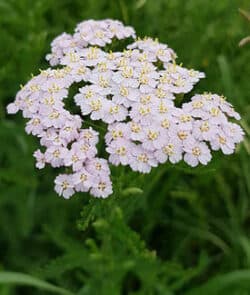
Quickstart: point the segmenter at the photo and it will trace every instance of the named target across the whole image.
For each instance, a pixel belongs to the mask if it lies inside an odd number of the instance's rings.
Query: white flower
[[[112,186],[112,184],[109,178],[110,177],[103,177],[101,178],[100,178],[98,183],[94,185],[93,186],[90,191],[91,194],[96,197],[106,198],[107,197],[113,193]]]
[[[45,156],[39,149],[37,150],[33,153],[33,155],[36,159],[36,167],[39,169],[43,169],[45,166],[46,161]]]
[[[106,147],[106,151],[110,154],[109,159],[110,163],[111,163],[116,166],[120,164],[124,165],[128,165],[131,161],[132,156],[131,153],[132,149],[134,148],[134,144],[131,142],[127,140],[122,139],[118,139],[116,140],[111,142],[107,148]]]
[[[25,128],[26,132],[38,137],[45,151],[37,150],[34,154],[37,168],[42,169],[47,163],[54,167],[67,167],[73,174],[60,174],[55,180],[55,189],[59,195],[69,199],[75,192],[90,192],[93,196],[104,198],[113,193],[109,164],[130,166],[132,170],[147,173],[159,164],[168,161],[174,164],[184,159],[187,164],[195,168],[199,163],[206,165],[211,159],[210,146],[213,151],[221,149],[224,154],[230,154],[234,152],[236,144],[243,140],[244,133],[240,126],[229,121],[231,117],[237,120],[241,117],[226,100],[223,96],[207,93],[194,95],[190,101],[177,106],[174,102],[178,94],[188,93],[200,79],[205,77],[204,73],[175,64],[176,54],[170,47],[151,38],[137,39],[121,52],[107,52],[107,47],[114,39],[135,38],[135,30],[131,27],[125,26],[119,21],[107,19],[102,21],[88,20],[78,24],[73,35],[63,33],[51,43],[51,53],[46,56],[52,66],[59,65],[57,69],[43,70],[18,91],[15,100],[7,106],[7,112],[12,115],[21,109],[23,117],[29,119]],[[99,138],[99,133],[89,126],[93,120],[102,120],[100,135],[105,137],[105,146],[109,159],[97,158]],[[73,103],[64,102],[78,85],[82,85],[74,99],[77,115],[70,112],[65,108]],[[103,135],[106,126],[108,131]],[[94,126],[100,123],[95,121]]]
[[[200,163],[204,165],[207,165],[208,161],[209,163],[211,159],[212,158],[211,153],[207,145],[203,142],[199,142],[193,139],[189,139],[185,141],[183,149],[185,153],[184,156],[184,161],[192,167],[194,167],[198,165]]]
[[[210,143],[211,143],[211,147],[213,150],[217,150],[221,149],[224,154],[228,155],[233,153],[235,149],[235,143],[232,137],[227,136],[227,134],[221,130],[214,138]]]
[[[74,193],[74,185],[72,179],[72,175],[60,174],[60,175],[56,177],[55,182],[55,190],[59,195],[64,197],[66,199],[70,198]]]
[[[171,138],[161,149],[155,151],[155,156],[158,162],[159,161],[160,163],[164,163],[168,160],[173,164],[175,164],[182,160],[183,149],[181,144],[179,140]]]
[[[144,150],[141,146],[134,146],[131,153],[132,153],[132,159],[130,163],[132,170],[141,172],[142,173],[148,173],[150,172],[152,167],[156,167],[157,165],[157,161],[155,158],[153,153],[149,151]]]
[[[74,187],[77,192],[88,192],[90,188],[97,184],[97,181],[95,177],[89,173],[88,173],[86,169],[82,168],[82,169],[77,172],[78,173],[73,174],[73,181]]]

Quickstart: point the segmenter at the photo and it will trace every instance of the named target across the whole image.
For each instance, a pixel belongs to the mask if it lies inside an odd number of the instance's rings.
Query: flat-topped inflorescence
[[[78,24],[73,35],[63,33],[52,42],[52,51],[46,57],[52,66],[61,66],[57,69],[47,69],[31,79],[17,94],[14,102],[8,105],[8,113],[15,113],[21,109],[24,117],[29,119],[25,129],[27,133],[38,137],[43,148],[34,152],[37,168],[42,169],[47,163],[54,167],[70,167],[71,174],[59,174],[55,180],[55,189],[59,195],[69,199],[75,192],[90,192],[93,196],[105,198],[112,193],[109,164],[130,166],[132,170],[148,174],[152,168],[168,161],[175,164],[182,160],[192,167],[201,164],[205,165],[212,159],[211,150],[220,150],[226,155],[234,152],[236,144],[242,141],[244,133],[240,126],[229,121],[229,117],[239,121],[240,117],[222,95],[206,93],[193,96],[190,101],[177,107],[174,102],[177,95],[188,93],[200,79],[205,77],[204,73],[182,67],[175,62],[176,53],[166,45],[150,38],[136,39],[134,28],[124,26],[121,22],[110,20],[97,21],[91,20]],[[108,160],[97,157],[98,152],[96,146],[99,140],[99,133],[90,127],[84,128],[84,116],[90,116],[90,120],[100,120],[107,124],[107,132],[105,136],[106,149],[109,155]],[[66,110],[64,100],[68,97],[70,85],[82,81],[84,85],[74,97],[74,101],[81,111],[80,115],[71,114],[70,110]],[[115,39],[119,40],[132,37],[135,41],[121,52],[106,51],[106,46]]]

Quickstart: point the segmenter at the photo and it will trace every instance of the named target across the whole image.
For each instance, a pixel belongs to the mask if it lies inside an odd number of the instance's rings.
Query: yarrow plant
[[[42,169],[47,163],[54,167],[67,167],[67,173],[58,175],[55,180],[55,191],[65,198],[69,198],[76,192],[90,192],[93,196],[104,198],[112,194],[109,163],[116,165],[128,165],[133,170],[148,174],[152,168],[168,161],[175,164],[183,160],[193,168],[199,164],[205,165],[212,160],[211,150],[221,150],[225,155],[234,153],[236,144],[242,141],[244,133],[240,126],[228,119],[240,120],[240,116],[226,100],[224,96],[208,93],[194,95],[190,101],[178,106],[175,102],[176,98],[189,92],[200,79],[205,77],[204,73],[185,68],[177,64],[175,52],[166,45],[150,38],[137,39],[133,27],[124,26],[121,22],[107,19],[100,21],[88,20],[77,25],[73,35],[64,33],[56,38],[52,43],[51,53],[46,56],[51,66],[57,66],[56,69],[49,68],[33,78],[17,93],[15,101],[7,106],[7,111],[11,114],[21,110],[24,117],[29,119],[25,127],[26,133],[39,137],[42,148],[34,152],[37,168]],[[107,127],[105,140],[108,159],[98,157],[97,144],[99,140],[99,133],[91,127],[84,125],[87,118],[104,122]],[[80,81],[83,85],[74,97],[74,102],[82,111],[78,114],[73,114],[66,110],[64,101],[68,96],[71,85]],[[122,51],[113,52],[108,49],[113,43],[126,38],[134,40]]]

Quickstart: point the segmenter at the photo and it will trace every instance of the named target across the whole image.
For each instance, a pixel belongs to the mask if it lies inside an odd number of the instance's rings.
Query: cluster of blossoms
[[[167,161],[174,163],[184,160],[188,165],[195,167],[200,163],[205,165],[212,159],[211,150],[221,150],[226,155],[234,152],[236,144],[243,140],[243,132],[240,126],[227,120],[231,117],[239,121],[240,117],[223,96],[207,93],[193,96],[190,102],[184,103],[178,108],[174,102],[177,95],[188,93],[199,80],[204,77],[204,73],[188,69],[176,64],[176,54],[168,46],[150,38],[135,39],[135,33],[133,28],[125,26],[119,21],[109,20],[98,21],[90,20],[78,24],[73,35],[63,33],[52,42],[51,54],[46,55],[51,66],[60,66],[56,69],[47,69],[31,79],[17,94],[15,101],[8,106],[8,113],[15,113],[21,109],[24,117],[29,119],[26,126],[26,132],[38,137],[44,149],[35,151],[36,167],[40,169],[49,164],[53,167],[68,167],[69,174],[59,174],[55,180],[55,191],[67,199],[76,192],[89,192],[95,197],[106,197],[112,193],[112,186],[108,161],[113,165],[128,165],[133,170],[148,174],[152,168]],[[105,136],[106,150],[109,155],[108,160],[99,158],[96,146],[99,140],[97,131],[91,128],[84,128],[85,115],[92,120],[100,120],[107,124],[107,132]],[[74,97],[74,101],[81,111],[81,116],[72,114],[65,108],[64,99],[68,97],[70,85],[83,81],[84,85]],[[123,52],[107,52],[106,48],[114,39],[118,40],[132,37],[133,41]]]

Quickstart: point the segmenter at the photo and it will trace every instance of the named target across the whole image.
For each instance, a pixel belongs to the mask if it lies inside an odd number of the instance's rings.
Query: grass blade
[[[0,285],[4,284],[25,285],[45,290],[54,293],[65,295],[72,295],[74,294],[69,291],[64,289],[56,286],[52,284],[34,277],[27,274],[20,273],[14,272],[0,272]]]
[[[212,279],[203,285],[197,288],[193,288],[184,295],[192,295],[211,294],[216,295],[220,294],[224,291],[234,287],[239,287],[238,289],[243,286],[249,289],[250,287],[250,271],[248,270],[240,270],[229,273],[217,276]],[[229,293],[224,293],[227,294]]]

